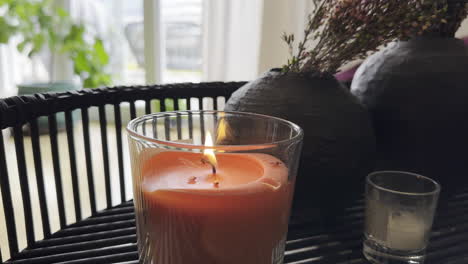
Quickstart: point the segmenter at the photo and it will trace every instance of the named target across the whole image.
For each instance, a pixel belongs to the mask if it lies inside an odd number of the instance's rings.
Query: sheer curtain
[[[0,98],[11,96],[17,94],[17,84],[27,82],[33,80],[40,81],[38,80],[44,81],[47,75],[47,73],[42,62],[39,58],[35,58],[31,59],[17,51],[16,46],[20,40],[19,38],[13,37],[8,44],[0,44]]]
[[[281,39],[282,32],[294,33],[297,39],[302,38],[307,16],[312,8],[311,0],[296,0],[292,1],[278,0],[204,0],[204,23],[203,77],[204,81],[219,81],[250,80],[255,78],[260,74],[274,67],[280,67],[288,60],[288,48]]]
[[[6,97],[14,94],[16,91],[15,83],[16,83],[15,73],[17,68],[17,66],[9,63],[10,61],[14,61],[10,57],[14,56],[15,50],[9,45],[0,45],[0,97]]]

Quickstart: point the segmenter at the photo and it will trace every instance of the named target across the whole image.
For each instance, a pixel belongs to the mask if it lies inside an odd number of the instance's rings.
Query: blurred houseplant
[[[52,57],[58,53],[67,55],[73,62],[73,67],[74,73],[82,79],[84,88],[93,88],[103,85],[107,85],[111,82],[110,75],[104,72],[104,67],[108,64],[109,58],[101,40],[98,37],[90,38],[86,35],[86,30],[83,24],[73,22],[68,13],[57,5],[54,0],[0,0],[0,8],[4,9],[5,14],[0,17],[0,43],[8,43],[11,37],[20,35],[22,40],[18,43],[17,47],[20,52],[26,52],[30,58],[38,53],[44,48],[48,48]],[[49,65],[49,72],[52,72],[53,65]],[[55,61],[51,59],[51,64]]]
[[[314,0],[315,10],[310,16],[306,25],[303,39],[297,43],[294,35],[284,35],[283,39],[289,46],[292,57],[282,69],[274,69],[236,91],[226,105],[227,110],[254,112],[281,117],[299,124],[305,131],[304,147],[296,187],[294,206],[297,210],[313,210],[322,216],[322,220],[333,220],[337,214],[352,197],[361,194],[365,175],[373,169],[374,163],[375,140],[371,123],[367,110],[333,76],[342,65],[354,59],[364,57],[382,45],[396,38],[407,36],[424,28],[412,26],[413,22],[423,20],[432,23],[440,22],[443,10],[434,4],[423,4],[424,0]],[[387,2],[397,3],[392,5]]]
[[[18,85],[18,94],[29,94],[41,92],[57,92],[77,89],[71,80],[61,80],[57,81],[54,75],[54,68],[55,56],[62,54],[73,62],[73,71],[81,80],[84,88],[93,88],[104,85],[110,85],[111,77],[104,70],[109,61],[109,57],[104,47],[102,40],[96,37],[91,37],[83,24],[74,22],[70,17],[69,13],[60,7],[56,0],[0,0],[0,9],[2,13],[0,17],[0,43],[8,43],[13,36],[20,39],[17,45],[17,50],[31,57],[35,56],[45,49],[49,50],[50,57],[48,68],[50,83],[27,83]],[[39,125],[42,132],[47,131],[47,124],[41,119]],[[59,129],[65,127],[63,118],[58,118],[57,123]]]
[[[411,39],[401,38],[384,49],[368,58],[359,68],[352,83],[352,91],[369,110],[371,114],[376,135],[378,152],[377,168],[387,170],[406,170],[423,174],[440,181],[443,187],[442,194],[450,195],[450,189],[462,187],[468,183],[468,109],[467,105],[468,97],[468,52],[462,40],[455,38],[455,33],[467,14],[466,0],[447,0],[438,2],[444,5],[445,19],[440,23],[430,23],[423,21],[414,22],[416,28],[420,27],[424,29],[413,34]]]

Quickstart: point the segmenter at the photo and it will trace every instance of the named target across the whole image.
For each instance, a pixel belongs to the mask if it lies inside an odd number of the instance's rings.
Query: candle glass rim
[[[253,150],[267,149],[280,145],[302,140],[304,136],[304,131],[300,126],[292,122],[282,118],[267,115],[248,112],[230,111],[206,110],[184,110],[182,111],[172,111],[148,114],[132,119],[126,127],[126,129],[130,136],[155,143],[182,149],[212,149],[215,151],[230,151]],[[207,114],[205,113],[214,114],[222,113],[238,115],[251,116],[275,120],[285,124],[293,129],[296,133],[293,137],[286,139],[274,141],[266,143],[235,145],[218,145],[208,146],[201,144],[196,144],[186,143],[169,140],[165,140],[157,139],[143,135],[134,129],[140,122],[151,117],[177,116],[177,114]]]
[[[375,171],[369,174],[366,178],[366,180],[367,184],[371,185],[375,188],[383,191],[395,194],[403,195],[408,196],[431,196],[440,193],[441,187],[439,183],[438,183],[434,180],[428,177],[424,176],[420,174],[410,172],[394,170],[384,170],[382,171]],[[434,185],[434,189],[433,191],[423,192],[407,192],[399,191],[380,186],[371,180],[371,176],[372,177],[378,174],[384,174],[382,173],[400,174],[404,174],[406,175],[420,178],[433,184]]]

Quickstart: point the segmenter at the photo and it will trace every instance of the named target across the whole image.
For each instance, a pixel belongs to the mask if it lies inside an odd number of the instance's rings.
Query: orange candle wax
[[[280,253],[286,237],[293,182],[288,182],[288,170],[282,162],[273,156],[265,154],[234,154],[222,153],[216,155],[217,164],[215,175],[210,164],[202,161],[206,157],[201,153],[193,153],[169,151],[159,153],[146,160],[141,168],[142,188],[141,201],[144,208],[137,214],[143,227],[138,231],[148,239],[138,242],[147,248],[147,254],[154,264],[268,264],[277,263],[282,257]]]

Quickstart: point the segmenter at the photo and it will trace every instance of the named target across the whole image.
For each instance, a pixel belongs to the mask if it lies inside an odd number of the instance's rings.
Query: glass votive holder
[[[440,190],[440,185],[430,178],[413,173],[394,171],[382,171],[372,173],[367,176],[365,197],[366,201],[365,218],[365,236],[363,246],[363,252],[366,258],[373,263],[386,263],[390,264],[405,263],[418,264],[424,262],[426,248],[428,243]]]
[[[165,264],[208,264],[212,263],[275,264],[283,263],[283,258],[291,204],[303,135],[301,128],[286,120],[257,114],[213,111],[185,111],[153,114],[140,117],[131,121],[127,127],[131,159],[140,263]]]

